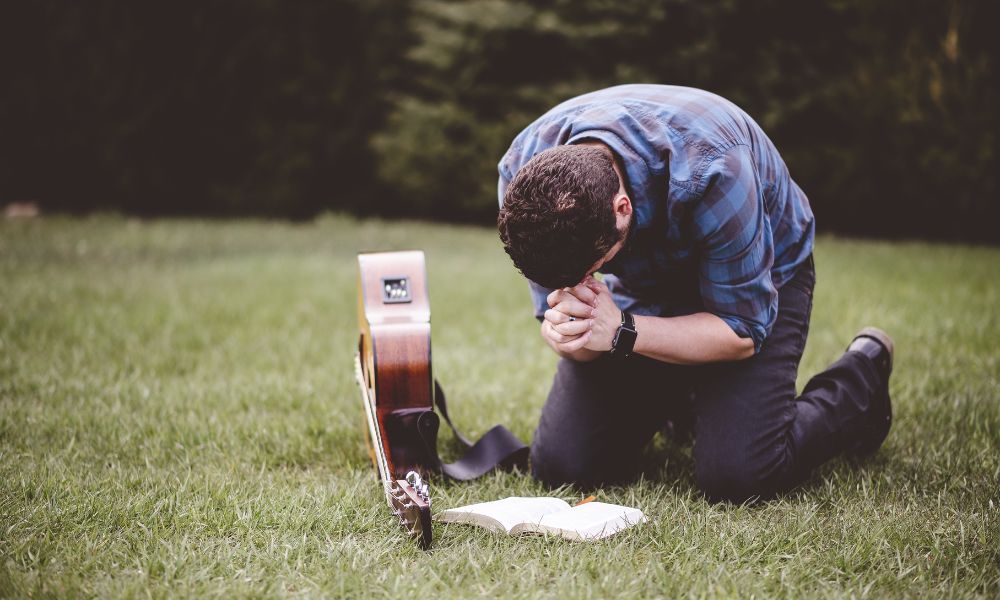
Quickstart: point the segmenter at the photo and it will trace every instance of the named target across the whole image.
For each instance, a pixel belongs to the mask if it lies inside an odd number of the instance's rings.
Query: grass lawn
[[[329,217],[302,226],[261,222],[139,221],[104,217],[0,222],[0,596],[259,596],[497,597],[906,596],[997,597],[1000,591],[1000,249],[821,239],[816,250],[818,279],[812,327],[799,384],[833,360],[860,327],[875,323],[894,335],[898,349],[892,391],[897,417],[884,449],[862,468],[835,460],[794,493],[758,506],[712,505],[694,487],[690,451],[657,439],[649,450],[645,477],[634,485],[598,490],[599,499],[641,507],[652,522],[600,543],[576,544],[545,537],[508,538],[476,528],[435,525],[433,550],[424,553],[403,537],[388,514],[364,446],[362,411],[351,368],[356,339],[356,254],[359,250],[422,248],[427,255],[433,316],[434,368],[447,388],[455,420],[475,436],[499,421],[529,440],[556,363],[539,339],[525,285],[510,265],[493,230]],[[436,508],[519,495],[548,493],[524,474],[504,473],[469,484],[431,483]],[[562,488],[553,493],[573,502],[581,493]],[[444,453],[454,456],[456,445],[443,431]]]

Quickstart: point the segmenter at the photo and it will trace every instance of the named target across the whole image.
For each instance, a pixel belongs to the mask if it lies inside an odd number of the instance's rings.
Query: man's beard
[[[623,228],[618,230],[619,236],[619,240],[624,242],[619,252],[620,253],[627,250],[630,246],[634,239],[635,223],[635,214],[634,210],[630,216],[629,223]]]

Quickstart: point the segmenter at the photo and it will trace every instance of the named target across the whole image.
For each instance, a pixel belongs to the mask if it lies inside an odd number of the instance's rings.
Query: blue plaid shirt
[[[613,87],[573,98],[553,108],[519,134],[499,163],[499,193],[501,205],[507,184],[524,164],[538,153],[553,146],[596,140],[610,147],[621,161],[635,216],[630,242],[602,270],[618,304],[639,314],[670,316],[706,311],[723,319],[739,336],[752,338],[758,351],[778,316],[778,290],[812,254],[815,222],[807,197],[794,182],[773,143],[752,118],[732,103],[716,95],[687,87],[640,84]],[[530,283],[537,317],[547,309],[545,298],[551,290]]]

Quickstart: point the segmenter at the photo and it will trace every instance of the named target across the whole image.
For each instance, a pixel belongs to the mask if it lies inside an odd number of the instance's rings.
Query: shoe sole
[[[875,327],[865,327],[854,337],[868,337],[875,340],[883,346],[888,351],[889,357],[889,372],[891,373],[893,369],[894,355],[894,346],[892,338],[884,331]]]

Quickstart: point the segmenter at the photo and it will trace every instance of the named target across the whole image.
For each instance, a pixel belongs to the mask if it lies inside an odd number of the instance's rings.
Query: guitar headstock
[[[398,517],[404,530],[412,537],[417,539],[422,549],[429,548],[431,541],[431,519],[430,506],[431,502],[427,483],[423,482],[419,474],[411,470],[407,475],[405,480],[393,480],[390,484],[389,495],[393,511]]]

